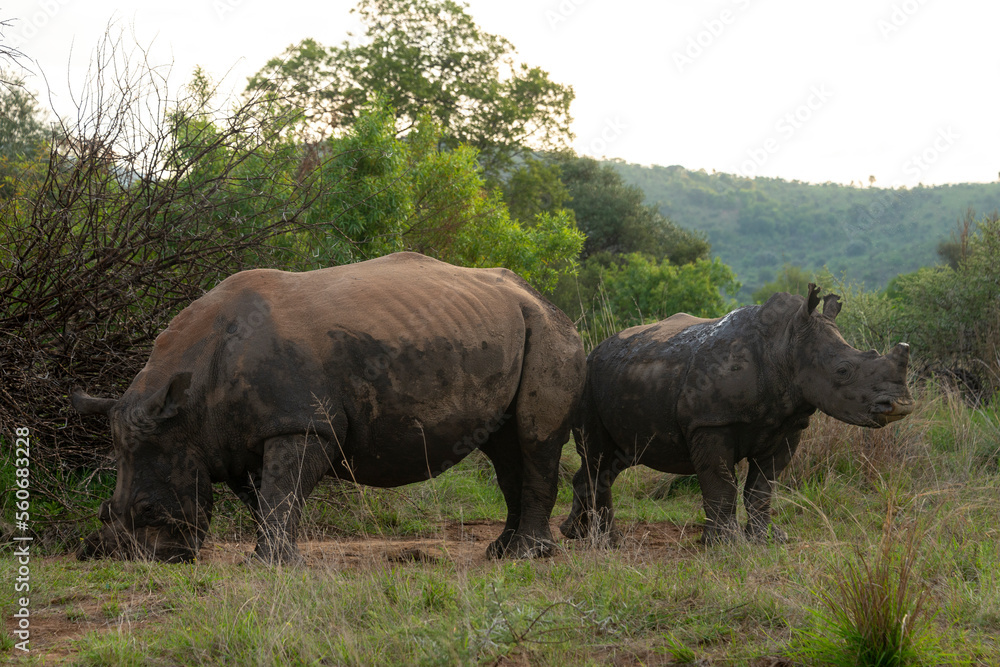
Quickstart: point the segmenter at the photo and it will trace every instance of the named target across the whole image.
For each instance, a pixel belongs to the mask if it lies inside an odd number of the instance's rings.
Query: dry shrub
[[[75,384],[98,394],[118,396],[143,365],[153,340],[178,311],[230,274],[252,266],[295,266],[294,237],[315,227],[337,233],[330,220],[307,225],[304,214],[323,192],[337,187],[337,183],[290,182],[302,153],[285,134],[291,118],[276,99],[245,99],[229,111],[213,108],[211,84],[196,74],[194,85],[180,95],[168,89],[166,74],[148,64],[142,51],[127,47],[121,38],[106,37],[94,55],[90,75],[77,97],[75,118],[62,119],[54,129],[47,156],[25,162],[18,171],[11,196],[0,200],[0,421],[6,429],[29,427],[32,436],[33,496],[61,505],[69,498],[62,488],[75,471],[109,468],[107,420],[71,417],[67,396]]]
[[[797,489],[805,483],[822,479],[831,473],[850,474],[860,472],[869,484],[875,485],[883,472],[912,465],[914,460],[927,455],[927,445],[925,436],[930,424],[930,417],[942,397],[932,391],[928,391],[917,397],[917,409],[903,420],[879,429],[873,429],[851,425],[821,413],[814,416],[809,427],[803,434],[798,448],[789,465],[782,473],[782,483]]]

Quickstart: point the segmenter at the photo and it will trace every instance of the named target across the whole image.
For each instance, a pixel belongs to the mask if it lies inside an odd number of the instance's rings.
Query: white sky
[[[469,0],[469,11],[482,28],[510,39],[525,62],[545,68],[556,81],[574,86],[574,146],[580,153],[644,164],[672,165],[817,182],[867,181],[872,174],[880,186],[994,181],[1000,171],[1000,49],[996,48],[1000,3],[969,0],[843,0],[832,2],[780,0],[662,1],[638,0]],[[50,80],[57,112],[67,109],[66,79],[78,85],[94,47],[111,19],[133,26],[140,44],[152,44],[153,60],[174,63],[172,86],[184,84],[196,64],[239,88],[265,61],[307,36],[329,45],[340,43],[357,24],[349,12],[355,0],[265,2],[261,0],[166,0],[156,3],[133,0],[0,0],[0,19],[21,19],[4,31],[3,44],[18,46]]]

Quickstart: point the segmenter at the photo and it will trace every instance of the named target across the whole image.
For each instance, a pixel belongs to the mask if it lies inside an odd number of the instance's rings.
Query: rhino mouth
[[[98,531],[82,540],[76,554],[79,560],[110,558],[125,560],[155,560],[168,563],[181,563],[195,561],[201,541],[196,539],[196,545],[191,545],[191,540],[181,536],[162,536],[143,531],[138,535],[124,531],[111,529]]]
[[[883,426],[902,419],[913,411],[915,403],[912,399],[891,399],[879,402],[871,409],[871,414],[874,420],[881,426]]]
[[[155,521],[144,525],[128,527],[110,512],[109,506],[102,504],[101,512],[103,524],[101,529],[82,540],[76,554],[79,561],[102,558],[113,558],[125,560],[154,560],[169,563],[181,563],[194,561],[203,542],[208,524],[208,514],[201,512],[197,523],[161,517]]]

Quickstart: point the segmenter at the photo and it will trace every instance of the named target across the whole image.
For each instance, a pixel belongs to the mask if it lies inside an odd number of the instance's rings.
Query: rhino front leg
[[[725,429],[702,429],[696,433],[691,442],[692,459],[702,492],[706,524],[701,540],[705,544],[733,541],[737,537],[739,527],[736,516],[737,482],[735,474],[735,440]]]
[[[324,442],[315,436],[292,435],[272,438],[265,442],[257,505],[260,524],[255,557],[266,563],[294,563],[302,560],[296,544],[297,527],[303,503],[318,482],[330,469],[329,459]]]

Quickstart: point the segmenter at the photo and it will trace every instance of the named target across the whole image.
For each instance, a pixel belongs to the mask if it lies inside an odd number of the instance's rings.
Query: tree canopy
[[[575,212],[578,226],[587,236],[582,258],[601,252],[621,254],[640,252],[658,259],[665,257],[678,266],[709,256],[710,246],[704,236],[681,228],[662,215],[656,207],[645,203],[645,195],[639,187],[627,184],[612,166],[589,157],[563,156],[557,161],[570,198],[567,206]]]
[[[304,126],[321,135],[339,132],[354,123],[373,95],[380,96],[395,113],[397,131],[406,132],[428,114],[442,129],[441,142],[452,149],[462,144],[475,147],[488,176],[498,176],[526,151],[564,148],[571,137],[569,107],[574,95],[571,87],[553,82],[546,71],[518,61],[513,45],[503,37],[480,30],[463,5],[449,0],[362,0],[355,10],[366,27],[359,43],[328,47],[311,38],[289,47],[251,78],[247,89],[268,91],[304,111]]]

